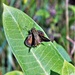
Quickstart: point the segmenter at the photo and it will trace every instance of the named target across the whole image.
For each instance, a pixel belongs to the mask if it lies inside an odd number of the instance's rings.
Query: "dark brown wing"
[[[32,32],[33,39],[32,37],[33,41],[32,42],[32,46],[34,46],[34,47],[40,44],[41,42],[40,38],[37,31],[36,30],[33,34]]]
[[[44,33],[42,31],[38,30],[37,29],[38,33],[39,36],[44,36]]]
[[[35,38],[35,46],[39,45],[41,42],[41,37],[40,39],[39,35],[37,35],[33,38]]]
[[[43,36],[40,36],[41,40],[41,41],[48,42],[51,40]]]
[[[33,41],[32,36],[32,34],[29,34],[31,35],[27,35],[29,36],[25,39],[24,44],[29,47],[33,46],[32,45],[32,39]]]
[[[39,30],[38,29],[38,34],[41,39],[41,43],[42,41],[49,42],[51,40],[45,37],[43,32]]]

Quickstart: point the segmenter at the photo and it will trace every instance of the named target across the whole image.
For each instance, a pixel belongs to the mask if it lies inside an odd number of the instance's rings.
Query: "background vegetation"
[[[47,34],[51,40],[52,41],[54,40],[65,48],[65,49],[70,56],[73,62],[72,62],[75,66],[75,53],[74,55],[75,47],[75,11],[74,7],[75,8],[74,4],[75,4],[73,1],[69,0],[69,3],[68,0],[64,1],[66,0],[0,0],[0,62],[1,60],[0,65],[0,75],[2,74],[6,74],[5,73],[14,69],[21,70],[21,69],[13,55],[7,43],[4,33],[2,21],[2,14],[3,8],[2,4],[3,2],[8,5],[11,6],[12,6],[21,10],[27,14],[39,24],[44,30]]]

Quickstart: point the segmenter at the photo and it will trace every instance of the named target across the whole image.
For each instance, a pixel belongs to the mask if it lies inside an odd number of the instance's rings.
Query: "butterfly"
[[[31,47],[35,47],[42,43],[43,42],[49,42],[51,40],[45,37],[43,32],[39,30],[37,30],[34,28],[33,28],[29,31],[28,32],[29,34],[28,35],[24,41],[24,43],[28,48],[29,46],[29,53],[31,48]]]

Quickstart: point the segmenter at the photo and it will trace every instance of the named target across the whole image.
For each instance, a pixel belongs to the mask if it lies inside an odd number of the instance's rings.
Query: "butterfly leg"
[[[31,48],[30,46],[28,53],[29,51],[30,53]]]
[[[40,43],[43,45],[44,45],[44,43]]]

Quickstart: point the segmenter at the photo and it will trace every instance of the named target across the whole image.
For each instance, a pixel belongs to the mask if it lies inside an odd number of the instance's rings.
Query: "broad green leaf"
[[[15,56],[23,71],[26,75],[50,75],[50,70],[51,70],[60,74],[61,68],[62,70],[64,60],[60,53],[58,51],[56,47],[52,42],[43,42],[43,45],[41,44],[38,46],[34,48],[31,48],[30,54],[28,51],[29,49],[28,47],[24,45],[24,41],[25,39],[28,35],[28,30],[29,30],[33,27],[34,27],[38,30],[44,31],[33,21],[33,20],[24,13],[21,11],[17,9],[4,5],[3,18],[3,22],[4,30],[8,43],[10,46],[14,55]],[[46,37],[46,34],[45,35]]]
[[[72,64],[68,63],[65,59],[62,70],[62,74],[60,75],[75,75],[75,68]]]
[[[22,72],[18,71],[12,71],[5,74],[6,75],[24,75]]]
[[[72,62],[72,61],[67,53],[64,48],[55,42],[53,42],[57,49],[59,53],[60,53],[64,60],[69,61],[67,62]]]

